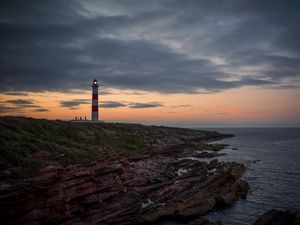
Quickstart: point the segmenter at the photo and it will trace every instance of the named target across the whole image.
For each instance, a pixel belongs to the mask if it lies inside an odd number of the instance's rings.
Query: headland
[[[1,147],[1,160],[0,175],[1,179],[0,194],[0,219],[8,224],[87,224],[200,224],[204,225],[215,224],[202,217],[211,210],[233,204],[241,198],[245,197],[249,188],[248,183],[241,178],[246,169],[244,165],[234,162],[221,162],[212,158],[220,154],[224,146],[210,142],[231,136],[211,131],[206,131],[158,126],[147,126],[136,124],[105,123],[97,124],[75,123],[63,121],[53,121],[20,117],[1,117],[0,121]]]

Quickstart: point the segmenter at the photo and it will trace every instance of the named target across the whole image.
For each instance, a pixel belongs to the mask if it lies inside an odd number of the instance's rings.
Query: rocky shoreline
[[[219,162],[214,159],[209,161],[203,158],[210,158],[218,155],[223,146],[209,144],[205,141],[227,137],[216,133],[211,136],[196,135],[183,137],[172,141],[170,137],[139,153],[128,155],[121,152],[114,153],[114,161],[104,159],[111,158],[111,152],[103,153],[103,158],[92,163],[81,165],[73,165],[66,168],[50,166],[40,171],[35,177],[28,180],[20,180],[17,168],[3,169],[0,173],[2,178],[0,193],[0,219],[8,224],[62,224],[66,225],[103,224],[199,224],[207,225],[214,224],[201,217],[211,210],[235,203],[238,199],[246,196],[249,186],[241,177],[245,170],[245,166],[234,162]]]
[[[54,121],[17,117],[0,117],[0,218],[1,224],[22,225],[102,225],[150,224],[167,225],[221,225],[221,221],[212,222],[202,217],[214,209],[221,209],[225,206],[233,204],[241,198],[246,197],[249,186],[247,182],[241,178],[246,169],[244,165],[234,162],[220,162],[213,157],[222,155],[222,149],[226,146],[210,142],[232,136],[210,131],[200,131],[187,129],[158,126],[145,126],[137,124],[77,124],[64,121]],[[256,225],[294,225],[299,224],[299,213],[271,211],[261,216],[257,221]]]
[[[272,210],[265,213],[258,218],[254,225],[299,225],[300,223],[300,212],[282,211],[276,210]]]

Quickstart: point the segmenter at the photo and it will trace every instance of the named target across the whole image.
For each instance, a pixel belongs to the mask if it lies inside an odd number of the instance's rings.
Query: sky
[[[25,116],[40,118],[70,120],[76,116],[91,119],[91,87],[94,77],[99,81],[99,105],[100,119],[105,121],[124,122],[193,127],[218,126],[300,126],[300,1],[296,0],[120,0],[53,0],[49,1],[29,0],[24,1],[12,0],[1,0],[0,5],[0,115]]]

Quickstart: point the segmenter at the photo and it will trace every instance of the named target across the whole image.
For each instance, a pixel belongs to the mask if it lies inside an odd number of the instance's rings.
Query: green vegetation
[[[137,124],[104,123],[100,124],[67,122],[68,121],[53,121],[42,119],[36,119],[21,117],[0,117],[0,161],[7,163],[11,166],[17,166],[21,167],[30,174],[48,165],[57,165],[66,166],[79,163],[87,163],[104,157],[108,160],[113,160],[115,153],[131,154],[143,150],[163,141],[168,137],[177,138],[183,137],[187,135],[200,134],[206,135],[204,132],[187,129],[173,128],[158,126],[146,126]],[[111,158],[107,158],[108,154]]]

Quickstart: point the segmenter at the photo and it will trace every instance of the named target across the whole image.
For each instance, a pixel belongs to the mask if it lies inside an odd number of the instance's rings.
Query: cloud
[[[182,108],[189,107],[192,105],[186,104],[179,104],[181,105],[176,105],[170,106],[173,108]]]
[[[116,94],[114,92],[107,90],[99,90],[99,95],[107,95]]]
[[[75,110],[79,109],[79,107],[70,107],[69,110]]]
[[[3,113],[7,113],[12,112],[16,113],[24,112],[24,110],[30,108],[34,108],[33,112],[45,112],[50,110],[43,108],[42,109],[40,105],[36,105],[35,101],[28,99],[15,99],[11,100],[7,100],[5,101],[0,103],[0,112]],[[11,106],[12,105],[14,106]]]
[[[25,107],[30,107],[35,108],[40,106],[35,105],[33,101],[32,100],[22,99],[16,99],[14,100],[6,100],[5,103],[9,103],[18,107],[24,108]]]
[[[121,107],[136,108],[148,108],[159,107],[163,107],[164,105],[162,103],[156,102],[141,103],[135,102],[127,102],[109,101],[101,101],[99,107],[102,108],[117,108]]]
[[[74,99],[72,100],[64,101],[60,101],[60,106],[63,107],[71,108],[73,109],[77,109],[77,106],[79,106],[83,104],[87,104],[91,102],[90,101],[86,99]]]
[[[138,108],[145,108],[160,107],[165,106],[161,103],[157,102],[139,103],[133,102],[129,102],[109,101],[100,101],[99,103],[99,107],[102,108],[117,108],[121,107]],[[72,99],[74,100],[66,101],[60,101],[60,106],[63,107],[70,108],[68,109],[74,110],[78,109],[80,105],[85,104],[91,104],[91,101],[86,99]]]
[[[56,91],[69,92],[73,90],[89,90],[95,76],[103,87],[167,93],[212,93],[244,86],[249,86],[274,88],[279,87],[288,89],[292,86],[299,87],[300,65],[299,23],[300,17],[299,10],[300,2],[296,0],[286,1],[280,0],[275,2],[266,0],[256,1],[237,1],[229,0],[224,3],[216,0],[206,1],[133,1],[64,1],[10,1],[3,0],[0,4],[0,54],[1,66],[0,91],[7,93],[30,91]]]
[[[36,109],[33,111],[38,112],[46,112],[50,110],[43,108],[38,108],[40,109]]]
[[[121,102],[113,101],[103,101],[101,102],[100,103],[100,107],[103,108],[117,108],[126,106],[127,105]]]
[[[100,101],[99,103],[99,107],[102,108],[117,108],[121,107],[138,108],[145,108],[160,107],[164,106],[162,103],[156,102],[141,103],[133,102],[129,102],[109,101]],[[59,102],[61,107],[64,107],[74,110],[78,109],[80,105],[87,104],[91,104],[91,101],[86,99],[72,99],[74,100],[62,101]]]
[[[4,94],[8,95],[17,96],[28,96],[28,93],[20,92],[7,92]]]
[[[34,104],[32,100],[17,99],[15,100],[8,100],[5,102],[17,105],[30,105]]]
[[[15,110],[19,111],[19,109],[14,107],[10,107],[2,104],[0,104],[0,113],[9,113],[17,111]]]
[[[128,104],[129,108],[137,108],[135,109],[144,108],[150,108],[157,107],[161,107],[165,106],[161,103],[157,102],[150,102],[148,103],[130,103]]]

